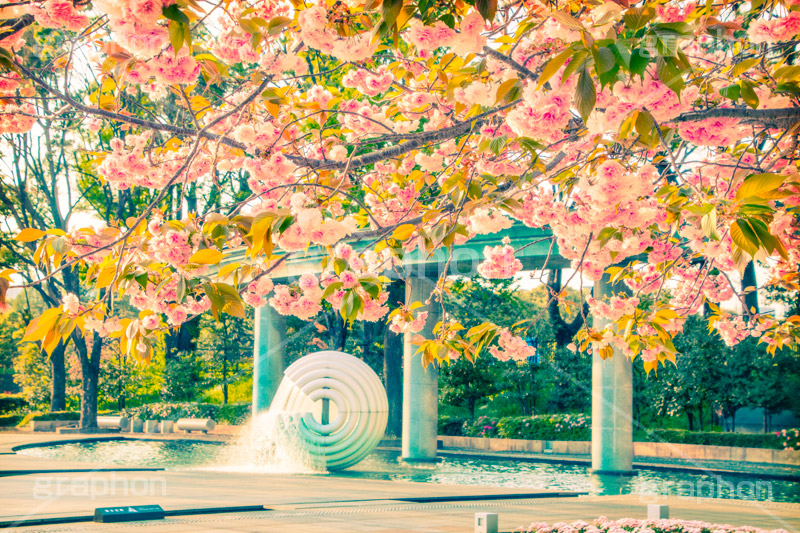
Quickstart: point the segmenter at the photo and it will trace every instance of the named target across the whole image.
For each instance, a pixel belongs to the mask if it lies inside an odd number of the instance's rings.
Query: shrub
[[[505,417],[498,421],[498,433],[500,437],[507,438],[535,440],[558,440],[575,441],[591,439],[590,418],[582,414],[568,414],[564,415],[536,415],[528,417]]]
[[[692,432],[683,430],[665,429],[654,429],[647,431],[643,440],[653,442],[663,442],[719,446],[726,446],[775,449],[783,449],[783,438],[775,434],[752,434],[708,432]]]
[[[251,407],[249,403],[241,403],[222,405],[203,403],[196,403],[182,402],[180,403],[154,403],[131,408],[127,408],[122,411],[122,415],[148,420],[177,420],[181,418],[210,418],[218,422],[232,424],[243,424],[249,416]]]
[[[218,422],[236,425],[241,425],[246,423],[250,416],[252,407],[251,403],[229,403],[229,404],[218,406],[219,410],[215,419]]]
[[[476,420],[463,422],[463,434],[467,436],[476,437],[498,437],[498,419],[486,416],[479,416]]]
[[[438,419],[438,435],[456,436],[460,436],[464,435],[464,426],[465,420],[459,417],[443,416]]]
[[[776,433],[776,435],[782,442],[783,447],[789,449],[800,450],[800,429],[793,429],[787,430],[785,429],[781,431]]]
[[[23,415],[15,414],[9,414],[5,415],[0,415],[0,427],[12,427],[18,425],[23,418]]]
[[[41,413],[31,413],[25,416],[18,425],[20,426],[24,426],[28,424],[32,421],[76,421],[80,420],[80,412],[76,411],[53,411],[55,412]]]
[[[0,414],[4,414],[13,413],[25,408],[28,404],[23,394],[19,393],[20,394],[0,394]]]

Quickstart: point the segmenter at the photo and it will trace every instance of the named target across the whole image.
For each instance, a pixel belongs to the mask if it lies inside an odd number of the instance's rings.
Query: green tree
[[[204,369],[208,384],[214,387],[220,387],[222,392],[223,404],[228,404],[228,389],[230,384],[239,380],[245,375],[252,372],[253,338],[253,308],[248,308],[247,318],[241,319],[226,314],[220,315],[220,320],[216,320],[209,313],[203,314],[199,322],[200,331],[198,342],[204,363]]]

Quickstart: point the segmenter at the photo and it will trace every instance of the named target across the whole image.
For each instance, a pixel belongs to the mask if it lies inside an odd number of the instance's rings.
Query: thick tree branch
[[[767,126],[781,127],[790,125],[795,122],[800,121],[800,107],[773,109],[752,109],[748,107],[726,108],[715,108],[684,113],[669,121],[679,123],[700,121],[712,118],[736,118],[741,119],[742,123],[753,124],[761,124]]]

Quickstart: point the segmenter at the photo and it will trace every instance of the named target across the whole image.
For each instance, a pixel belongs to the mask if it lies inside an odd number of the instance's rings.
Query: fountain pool
[[[593,495],[631,494],[729,498],[786,502],[800,502],[800,481],[764,478],[751,474],[707,474],[645,469],[639,469],[635,476],[603,476],[591,473],[587,466],[502,460],[490,458],[444,457],[439,464],[410,465],[400,461],[397,453],[384,450],[375,451],[363,461],[348,469],[334,473],[315,470],[284,458],[256,464],[246,461],[240,447],[210,441],[124,439],[76,442],[18,449],[19,454],[36,457],[101,464],[105,467],[116,465],[165,468],[171,470],[190,470],[195,469],[260,473],[303,474],[449,484],[495,486],[587,492]]]

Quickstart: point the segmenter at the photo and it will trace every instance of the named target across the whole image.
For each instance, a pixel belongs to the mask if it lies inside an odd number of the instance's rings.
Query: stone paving
[[[175,510],[252,505],[264,507],[264,511],[176,516],[157,521],[117,524],[98,524],[87,522],[19,527],[19,531],[143,531],[147,532],[230,531],[300,531],[304,532],[361,531],[419,531],[436,532],[473,531],[474,513],[487,511],[499,513],[501,531],[513,531],[534,521],[590,520],[599,516],[645,518],[647,503],[667,503],[672,517],[800,532],[800,504],[774,503],[644,496],[565,497],[539,490],[515,490],[493,487],[463,486],[342,478],[331,476],[285,475],[195,470],[163,471],[68,472],[63,471],[43,474],[9,475],[0,478],[0,522],[38,518],[91,516],[95,508],[125,505],[159,504],[167,510]],[[52,435],[0,434],[0,470],[21,469],[20,459],[30,466],[49,469],[59,463],[63,469],[87,466],[15,455],[10,448],[25,442],[54,440]]]

